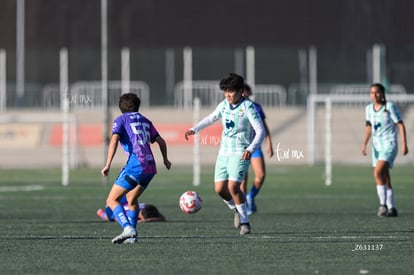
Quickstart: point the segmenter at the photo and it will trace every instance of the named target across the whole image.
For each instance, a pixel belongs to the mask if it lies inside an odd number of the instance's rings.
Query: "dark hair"
[[[244,91],[249,95],[247,96],[250,96],[252,95],[252,91],[250,85],[249,86],[246,82],[244,85],[244,89],[243,87]]]
[[[122,113],[131,112],[138,112],[140,105],[141,102],[139,98],[136,94],[132,93],[128,93],[121,95],[121,96],[119,100],[119,109],[120,109]]]
[[[153,205],[149,204],[147,204],[141,211],[142,214],[145,219],[149,218],[153,218],[160,217],[161,215],[157,208]]]
[[[386,105],[387,102],[386,101],[385,90],[386,92],[384,85],[383,85],[379,83],[373,83],[375,84],[371,84],[370,88],[374,87],[379,88],[377,89],[381,92],[382,96],[382,101],[385,109],[383,110],[386,112],[387,112]]]
[[[241,76],[234,73],[230,73],[228,77],[224,78],[220,81],[220,89],[223,91],[229,90],[236,91],[242,91],[244,87],[244,78]]]

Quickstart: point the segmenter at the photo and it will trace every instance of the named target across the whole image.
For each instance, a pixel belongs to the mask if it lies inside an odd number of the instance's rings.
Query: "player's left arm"
[[[393,120],[395,124],[396,123],[400,133],[402,144],[401,143],[401,148],[403,155],[406,155],[408,152],[407,140],[406,135],[406,129],[401,116],[399,110],[395,104],[390,102],[391,118]]]
[[[247,112],[247,116],[249,120],[249,121],[253,128],[255,132],[255,136],[253,140],[246,150],[250,152],[250,154],[260,148],[261,144],[262,143],[265,136],[266,135],[264,126],[263,121],[258,113],[254,107],[255,106],[251,106],[248,110]]]
[[[400,134],[402,143],[401,148],[403,155],[409,154],[408,153],[408,148],[407,143],[406,130],[405,126],[402,120],[398,122],[397,125],[399,129]]]
[[[161,153],[163,158],[163,162],[165,166],[168,170],[171,168],[171,163],[168,158],[167,151],[167,145],[164,139],[159,135],[155,137],[154,141],[158,143],[160,150]]]
[[[272,143],[270,131],[268,126],[265,120],[263,120],[263,124],[265,131],[265,137],[267,144],[267,150],[269,158],[271,158],[272,157],[274,152]]]

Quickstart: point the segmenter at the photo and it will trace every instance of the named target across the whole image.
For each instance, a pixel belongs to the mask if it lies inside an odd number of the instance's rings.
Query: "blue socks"
[[[250,191],[249,195],[253,198],[258,194],[260,189],[257,188],[253,185],[250,190]]]
[[[128,227],[126,226],[131,226],[131,224],[129,221],[129,219],[122,205],[117,205],[113,210],[114,216],[115,216],[117,221],[122,227],[123,228]]]
[[[138,216],[139,210],[128,210],[127,214],[130,224],[135,228],[136,228],[138,219]]]

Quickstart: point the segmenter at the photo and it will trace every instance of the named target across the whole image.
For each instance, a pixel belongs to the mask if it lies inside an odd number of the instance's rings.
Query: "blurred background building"
[[[130,79],[145,82],[150,90],[150,105],[172,105],[174,101],[174,88],[183,78],[183,48],[192,47],[192,79],[197,80],[218,80],[229,72],[236,71],[246,76],[246,62],[245,49],[249,46],[255,47],[254,80],[256,84],[279,84],[285,88],[291,103],[305,103],[306,92],[297,87],[306,82],[308,75],[305,56],[313,46],[317,53],[317,80],[322,90],[323,84],[368,83],[372,80],[370,53],[375,45],[383,46],[384,62],[384,82],[402,84],[409,93],[414,89],[414,38],[412,34],[414,10],[414,2],[409,0],[324,0],[310,1],[306,0],[276,1],[267,0],[251,1],[214,0],[208,1],[107,0],[108,46],[108,80],[121,80],[121,52],[123,48],[129,49]],[[1,0],[0,5],[0,49],[5,50],[7,58],[6,74],[7,80],[7,106],[38,107],[45,104],[43,97],[48,96],[52,85],[59,83],[59,52],[61,48],[68,48],[69,82],[73,84],[80,81],[99,81],[101,77],[101,1],[61,0]],[[18,2],[24,2],[24,98],[19,102],[16,98],[16,57],[18,25]]]
[[[218,81],[230,72],[240,73],[254,88],[255,100],[264,105],[274,139],[280,150],[302,152],[304,157],[300,160],[290,157],[284,161],[293,163],[326,161],[326,110],[316,111],[314,121],[309,120],[308,96],[312,94],[359,95],[367,95],[369,84],[375,81],[382,82],[391,94],[411,95],[414,91],[414,20],[414,0],[292,0],[288,1],[260,0],[161,1],[157,0],[1,0],[0,5],[0,146],[2,153],[0,167],[21,166],[25,159],[39,159],[29,165],[53,165],[60,162],[63,135],[61,113],[64,99],[68,99],[70,107],[70,151],[73,157],[73,166],[102,164],[103,146],[111,119],[103,118],[103,76],[107,77],[108,99],[110,107],[116,108],[118,97],[123,91],[137,92],[143,100],[142,107],[160,126],[172,147],[172,152],[184,163],[192,163],[191,148],[181,140],[181,131],[193,123],[192,100],[200,97],[203,115],[222,98],[218,88]],[[356,102],[335,107],[332,116],[334,149],[331,153],[333,161],[349,163],[368,162],[359,155],[364,119],[363,106],[366,102]],[[403,111],[410,134],[414,128],[414,116],[410,110],[411,101],[404,102]],[[207,147],[202,160],[213,163],[216,146]],[[23,150],[25,155],[15,153],[17,148]],[[27,124],[36,124],[31,129]],[[414,161],[411,156],[406,162]],[[273,162],[281,162],[276,157]],[[310,123],[313,131],[309,132]]]

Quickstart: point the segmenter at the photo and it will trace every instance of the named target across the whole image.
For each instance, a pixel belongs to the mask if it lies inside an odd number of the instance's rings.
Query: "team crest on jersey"
[[[375,122],[374,124],[374,128],[375,132],[377,129],[381,127],[381,123],[379,122]]]
[[[227,129],[233,128],[235,125],[234,121],[226,119],[226,123],[225,124]]]
[[[240,117],[244,116],[244,110],[245,109],[241,108],[239,110],[238,116]]]

